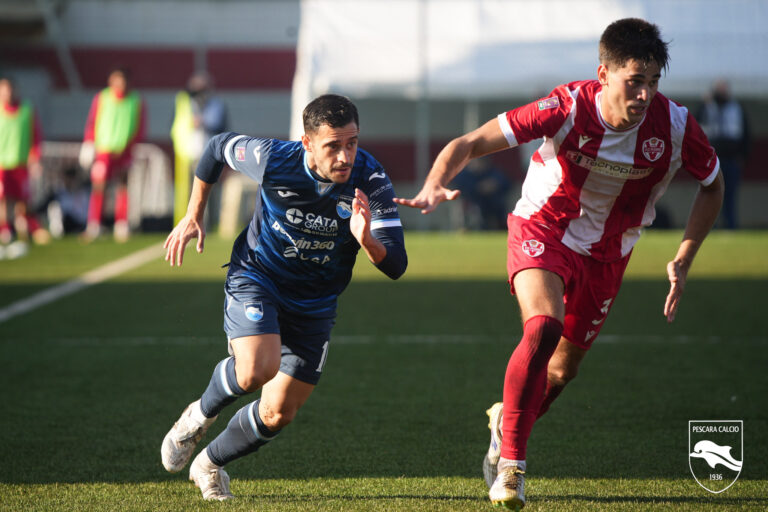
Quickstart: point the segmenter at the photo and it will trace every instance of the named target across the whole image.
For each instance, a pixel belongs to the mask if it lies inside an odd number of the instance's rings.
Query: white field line
[[[520,336],[515,336],[509,339],[500,336],[470,335],[341,335],[330,337],[333,345],[407,344],[492,344],[509,342],[512,349]],[[225,347],[226,339],[224,333],[217,337],[152,336],[55,338],[47,340],[55,344],[76,347],[93,347],[108,348],[118,346],[200,346],[220,344]],[[731,337],[678,335],[666,337],[657,335],[605,335],[597,340],[606,344],[715,344],[723,342],[733,343],[737,342],[763,345],[768,344],[768,337],[764,336]]]
[[[16,316],[26,313],[95,284],[97,284],[138,267],[162,255],[162,245],[158,244],[146,248],[92,270],[74,279],[47,289],[0,309],[0,324]]]

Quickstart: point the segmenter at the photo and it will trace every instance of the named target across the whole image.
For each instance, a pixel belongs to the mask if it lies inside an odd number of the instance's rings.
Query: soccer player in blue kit
[[[192,462],[189,478],[199,487],[205,500],[225,500],[233,497],[229,488],[229,477],[222,466],[254,451],[276,437],[283,427],[289,424],[315,388],[326,361],[338,297],[350,281],[357,252],[361,247],[374,266],[394,280],[403,275],[407,265],[402,226],[393,200],[394,188],[380,164],[366,152],[358,148],[359,121],[356,106],[346,97],[328,94],[309,102],[303,113],[304,134],[300,141],[291,142],[226,133],[213,137],[198,165],[187,213],[166,239],[166,259],[172,265],[181,265],[186,244],[197,237],[197,252],[203,252],[203,214],[211,188],[218,179],[225,164],[257,181],[261,187],[253,218],[234,243],[225,284],[224,326],[231,356],[219,362],[203,395],[186,408],[161,443],[162,465],[170,472],[180,472],[191,458],[196,446],[222,409],[241,396],[261,389],[261,397],[238,410],[227,426]]]

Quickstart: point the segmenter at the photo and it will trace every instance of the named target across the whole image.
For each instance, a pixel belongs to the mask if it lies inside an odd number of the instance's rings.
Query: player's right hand
[[[187,244],[193,238],[198,238],[196,248],[198,253],[202,253],[204,248],[205,231],[202,222],[194,218],[185,216],[172,231],[167,238],[163,246],[166,250],[165,261],[169,261],[170,266],[181,266],[183,262],[183,255]]]
[[[395,197],[393,200],[395,203],[413,208],[421,208],[421,214],[427,214],[435,210],[438,205],[442,202],[456,199],[460,194],[460,190],[450,190],[440,185],[430,185],[425,183],[424,187],[414,198],[410,199],[399,198]]]

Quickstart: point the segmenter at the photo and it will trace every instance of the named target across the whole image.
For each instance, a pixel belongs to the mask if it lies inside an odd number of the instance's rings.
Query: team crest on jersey
[[[537,104],[540,111],[548,109],[557,108],[559,105],[559,97],[551,97],[545,99],[539,100]]]
[[[543,253],[545,249],[545,245],[537,240],[533,239],[523,241],[522,245],[522,249],[528,256],[533,257],[538,257]]]
[[[243,146],[239,146],[235,147],[235,156],[237,161],[245,161],[245,152],[246,148]]]
[[[261,301],[256,301],[243,304],[246,317],[250,320],[256,322],[262,319],[263,315],[263,307]]]
[[[353,198],[349,196],[340,195],[336,206],[336,210],[339,217],[343,219],[347,219],[351,217],[352,213],[352,206]]]
[[[661,157],[664,152],[665,148],[665,144],[663,140],[654,137],[644,141],[642,145],[642,150],[643,154],[649,161],[653,162],[657,160]]]

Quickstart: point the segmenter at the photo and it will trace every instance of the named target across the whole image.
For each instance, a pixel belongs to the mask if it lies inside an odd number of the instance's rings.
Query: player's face
[[[308,133],[302,136],[302,142],[305,149],[308,153],[308,164],[310,168],[323,178],[336,183],[344,183],[348,181],[356,156],[358,141],[359,130],[356,122],[351,122],[343,127],[334,128],[327,125],[322,125],[314,132]]]
[[[121,95],[125,93],[127,89],[127,80],[124,74],[120,72],[114,72],[109,75],[108,82],[108,86],[119,95]]]
[[[653,61],[648,63],[631,59],[622,68],[609,68],[602,64],[598,67],[598,78],[603,86],[600,106],[603,117],[612,127],[619,129],[626,129],[642,121],[650,103],[657,91],[661,73],[659,65]]]
[[[4,79],[0,81],[0,104],[7,104],[12,102],[13,96],[13,87],[10,81]]]

